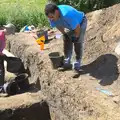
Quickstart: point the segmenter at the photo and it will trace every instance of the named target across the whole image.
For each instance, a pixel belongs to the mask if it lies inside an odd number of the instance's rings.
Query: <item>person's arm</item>
[[[3,30],[1,31],[0,32],[1,32],[0,39],[0,54],[2,54],[2,52],[5,47],[5,40],[6,42],[5,31]]]
[[[69,40],[70,39],[68,35],[65,31],[63,27],[56,27],[63,35],[66,40]]]
[[[59,26],[60,27],[55,27],[63,34],[65,34],[64,28]]]
[[[74,16],[74,12],[73,14],[69,12],[70,13],[66,14],[65,18],[64,16],[64,21],[68,24],[71,29],[72,30],[73,30],[75,34],[74,38],[77,39],[75,38],[79,38],[80,32],[80,25],[79,20],[75,17]]]

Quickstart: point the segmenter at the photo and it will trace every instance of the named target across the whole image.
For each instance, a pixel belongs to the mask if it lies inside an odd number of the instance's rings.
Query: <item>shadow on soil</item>
[[[40,103],[36,103],[32,105],[28,106],[25,107],[27,108],[19,108],[13,111],[11,109],[7,110],[6,110],[0,114],[0,118],[1,116],[0,120],[51,120],[50,111],[49,112],[49,107],[46,101],[41,101]]]
[[[118,76],[119,76],[117,64],[118,59],[115,55],[109,54],[104,54],[106,55],[102,55],[96,59],[96,60],[91,63],[87,65],[84,65],[80,68],[82,68],[82,71],[74,76],[72,77],[75,78],[76,78],[83,74],[85,74],[89,73],[91,77],[92,76],[95,77],[95,78],[100,80],[100,84],[104,86],[109,85],[110,85],[114,82],[113,81],[117,80]]]

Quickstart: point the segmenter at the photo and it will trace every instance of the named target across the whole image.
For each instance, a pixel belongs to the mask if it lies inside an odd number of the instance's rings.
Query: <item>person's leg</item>
[[[64,46],[63,44],[64,48],[64,54],[65,60],[64,58],[64,63],[63,67],[69,68],[70,64],[70,62],[72,54],[73,49],[73,45],[72,41],[70,37],[68,37],[63,36],[63,40]],[[67,35],[69,36],[70,32],[68,32]]]
[[[82,23],[80,29],[80,36],[78,41],[74,42],[74,48],[76,56],[76,62],[74,64],[74,68],[75,70],[79,70],[80,68],[82,57],[83,53],[84,39],[86,29],[87,23],[87,22],[86,18],[85,18]]]
[[[4,78],[5,74],[4,65],[4,60],[2,59],[0,59],[0,86],[4,84]]]

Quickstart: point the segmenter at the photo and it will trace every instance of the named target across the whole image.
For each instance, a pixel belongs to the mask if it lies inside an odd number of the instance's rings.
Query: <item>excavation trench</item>
[[[20,94],[8,96],[7,97],[3,94],[0,98],[0,119],[3,120],[49,120],[51,119],[50,115],[49,106],[47,102],[46,98],[41,91],[40,78],[40,72],[42,68],[41,65],[43,63],[43,59],[39,60],[39,46],[36,45],[36,42],[31,40],[32,38],[28,36],[30,35],[20,33],[13,36],[8,36],[7,47],[8,50],[17,57],[21,59],[24,65],[24,67],[29,77],[28,77],[31,88],[25,92],[20,93]],[[13,74],[11,75],[7,70],[7,74],[6,72],[8,78],[7,79],[14,76]],[[26,41],[25,43],[21,40],[25,40]],[[11,40],[12,38],[12,42]]]

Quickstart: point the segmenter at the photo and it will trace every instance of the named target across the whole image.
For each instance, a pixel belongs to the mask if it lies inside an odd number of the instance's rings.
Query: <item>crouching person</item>
[[[4,61],[5,55],[2,53],[5,47],[6,39],[6,35],[15,34],[15,26],[12,24],[6,24],[8,25],[4,25],[4,29],[2,30],[0,30],[0,86],[4,84],[4,78],[5,74],[4,65]]]

